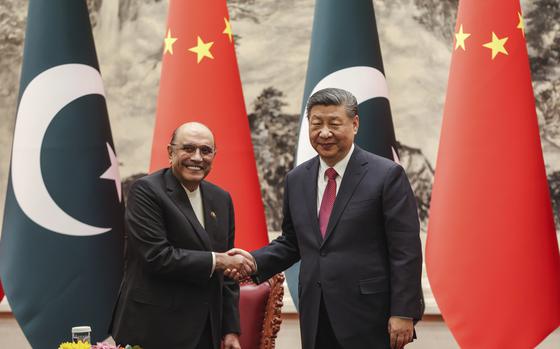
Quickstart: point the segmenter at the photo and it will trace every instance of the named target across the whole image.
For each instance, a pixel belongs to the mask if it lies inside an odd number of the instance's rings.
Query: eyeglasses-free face
[[[309,119],[309,138],[312,146],[329,166],[333,166],[345,157],[351,148],[359,126],[359,117],[356,115],[352,117],[348,117],[345,107],[341,105],[316,105],[310,110]]]

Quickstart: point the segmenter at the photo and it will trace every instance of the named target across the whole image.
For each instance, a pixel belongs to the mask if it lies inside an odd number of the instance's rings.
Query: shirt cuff
[[[212,256],[212,267],[210,275],[210,277],[212,277],[215,270],[216,263],[216,259],[215,254],[214,252],[211,252]]]

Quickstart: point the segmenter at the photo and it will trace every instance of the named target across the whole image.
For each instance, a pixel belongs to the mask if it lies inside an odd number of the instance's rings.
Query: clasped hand
[[[251,254],[244,250],[236,248],[234,248],[224,253],[216,253],[216,270],[223,271],[224,275],[236,281],[253,274],[256,272],[256,264],[254,259]]]

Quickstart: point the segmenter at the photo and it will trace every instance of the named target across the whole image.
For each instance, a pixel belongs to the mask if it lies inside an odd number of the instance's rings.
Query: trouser
[[[321,295],[319,314],[317,330],[317,334],[315,344],[315,349],[342,349],[342,347],[339,343],[336,337],[332,328],[330,320],[324,303],[323,296]]]
[[[197,343],[196,349],[214,349],[213,340],[210,321],[210,314],[207,318],[205,327],[200,337],[198,344]]]

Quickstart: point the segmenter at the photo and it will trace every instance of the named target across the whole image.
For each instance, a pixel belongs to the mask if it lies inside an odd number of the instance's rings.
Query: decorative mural
[[[228,1],[238,60],[269,230],[280,231],[283,181],[286,173],[293,167],[313,17],[314,0],[231,0]],[[401,161],[408,174],[417,198],[424,239],[429,217],[429,204],[437,151],[453,38],[458,0],[373,0],[374,4],[394,123]],[[132,179],[148,171],[161,64],[162,45],[166,30],[167,0],[88,0],[101,71],[104,80],[111,124],[122,177],[126,188]],[[560,228],[560,30],[558,23],[560,7],[558,0],[522,0],[542,144],[557,228]],[[0,209],[3,209],[9,165],[24,38],[27,2],[18,0],[0,0]],[[429,308],[431,294],[426,287],[426,300]],[[192,117],[204,119],[204,114]],[[488,149],[499,153],[503,149]],[[218,104],[221,96],[215,95]]]

